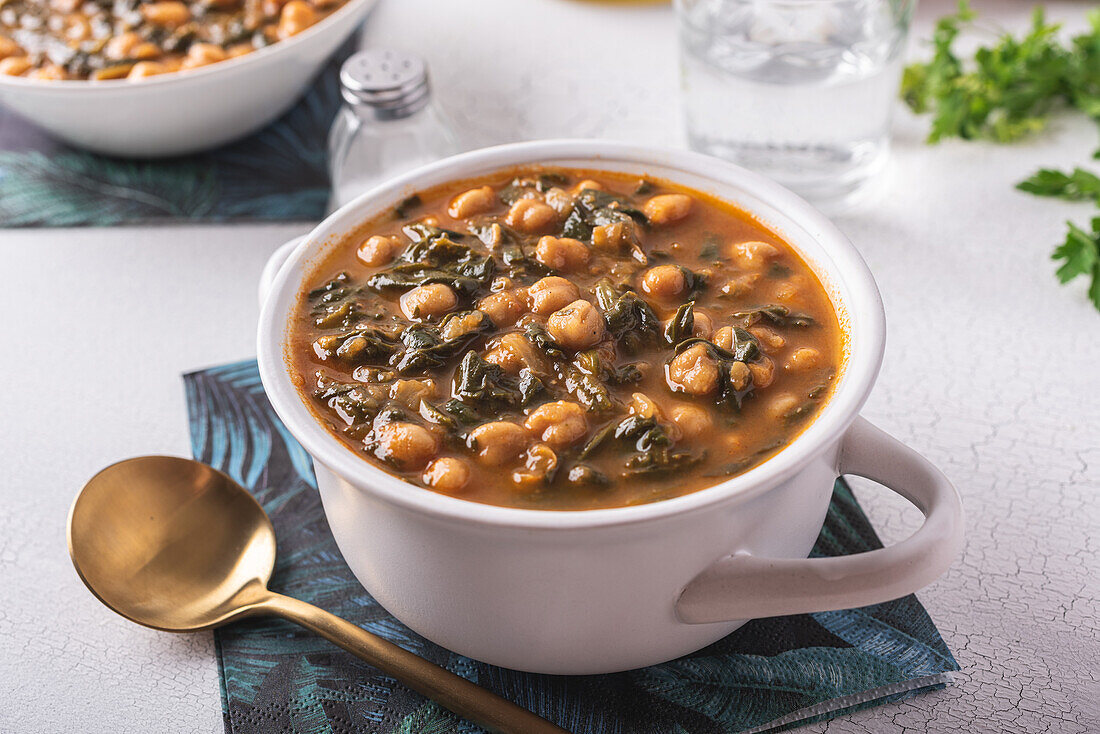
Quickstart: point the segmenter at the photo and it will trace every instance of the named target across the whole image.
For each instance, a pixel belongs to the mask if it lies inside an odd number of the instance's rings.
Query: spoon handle
[[[305,602],[279,594],[273,593],[255,608],[258,613],[268,612],[299,624],[362,659],[403,684],[475,723],[502,734],[570,734],[565,730],[499,696],[339,617]]]

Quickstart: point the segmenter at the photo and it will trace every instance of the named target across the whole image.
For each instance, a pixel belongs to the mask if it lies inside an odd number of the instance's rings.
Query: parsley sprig
[[[960,0],[957,12],[938,21],[932,38],[933,56],[928,62],[909,65],[904,72],[900,95],[915,113],[932,113],[929,144],[951,137],[1009,143],[1043,129],[1054,111],[1074,108],[1100,123],[1100,7],[1088,14],[1090,32],[1072,38],[1067,46],[1059,40],[1060,25],[1046,22],[1042,6],[1034,10],[1031,29],[1020,39],[1003,32],[992,45],[980,47],[966,62],[953,49],[962,31],[974,28],[977,16],[966,0]],[[1062,284],[1080,276],[1092,279],[1088,297],[1100,311],[1100,217],[1095,217],[1091,233],[1070,222],[1066,240],[1056,248],[1051,259],[1063,261],[1056,274]],[[1077,167],[1070,173],[1043,168],[1017,185],[1018,189],[1032,194],[1074,201],[1092,201],[1100,208],[1100,176]],[[1100,148],[1093,156],[1100,159]]]

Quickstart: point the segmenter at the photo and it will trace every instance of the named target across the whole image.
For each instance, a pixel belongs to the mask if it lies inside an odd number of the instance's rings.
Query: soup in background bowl
[[[615,507],[665,499],[717,484],[768,459],[796,437],[828,398],[842,363],[841,330],[828,295],[812,270],[783,239],[746,213],[711,196],[660,179],[537,165],[422,191],[359,227],[310,270],[295,312],[289,351],[300,389],[320,420],[356,454],[407,481],[464,499],[504,506],[567,510]]]
[[[606,673],[663,662],[713,643],[751,618],[862,606],[904,596],[943,574],[962,545],[962,507],[953,486],[928,461],[857,416],[878,375],[886,328],[877,287],[857,251],[830,222],[794,194],[754,174],[709,156],[602,141],[524,142],[466,153],[394,178],[334,213],[293,249],[283,248],[268,268],[258,334],[258,362],[267,398],[306,454],[292,450],[291,463],[306,475],[308,454],[330,528],[346,562],[371,595],[405,625],[450,650],[503,667],[553,674]],[[838,474],[868,476],[913,501],[926,516],[921,529],[897,545],[848,557],[807,559],[822,526]],[[442,460],[462,462],[468,477],[447,488],[431,467]],[[495,435],[480,441],[478,427],[507,422],[515,444]],[[536,411],[559,403],[580,405],[584,416],[565,406],[541,420]],[[696,346],[683,370],[672,365]]]

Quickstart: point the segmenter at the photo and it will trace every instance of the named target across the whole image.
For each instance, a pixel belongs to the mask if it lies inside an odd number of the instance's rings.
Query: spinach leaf
[[[479,407],[489,407],[495,404],[511,405],[518,402],[518,392],[515,380],[497,365],[486,362],[475,351],[471,350],[466,352],[455,373],[453,395],[466,403]]]
[[[727,463],[709,472],[702,474],[706,477],[718,477],[735,475],[744,471],[760,462],[762,458],[784,444],[783,440],[776,440],[766,445],[749,455]]]
[[[610,479],[604,474],[593,467],[583,464],[577,464],[571,468],[567,475],[569,483],[577,486],[600,487],[605,487],[610,485]]]
[[[449,314],[439,325],[416,324],[407,328],[400,336],[405,349],[391,357],[390,363],[401,375],[441,368],[452,358],[458,355],[475,339],[494,330],[494,326],[489,316],[477,310]],[[451,327],[455,323],[463,326],[458,332]]]
[[[554,340],[545,327],[537,322],[532,321],[525,327],[525,337],[541,352],[548,357],[554,360],[562,360],[566,359],[566,354],[562,347]]]
[[[614,438],[626,442],[633,441],[635,452],[626,459],[624,472],[626,476],[662,474],[682,469],[695,464],[705,459],[705,451],[695,455],[685,451],[677,452],[672,450],[672,440],[654,417],[645,418],[634,414],[623,420],[615,427]]]
[[[313,346],[315,354],[323,361],[334,359],[351,364],[385,364],[397,350],[401,342],[391,333],[375,327],[367,327],[339,334],[322,335],[316,339]]]
[[[478,409],[489,409],[496,406],[519,407],[527,406],[545,391],[545,387],[539,378],[526,368],[522,370],[518,378],[511,376],[498,366],[487,362],[471,349],[465,354],[456,371],[455,378],[454,396],[466,404]]]
[[[430,423],[442,426],[447,429],[448,436],[453,435],[458,433],[460,429],[460,420],[448,412],[439,408],[425,400],[422,400],[419,407],[419,412],[420,416]]]
[[[582,448],[578,455],[578,460],[583,460],[587,458],[603,445],[605,441],[615,433],[617,427],[616,423],[612,422],[597,430]]]
[[[399,202],[394,208],[394,214],[397,219],[405,219],[416,209],[422,205],[421,196],[414,194]]]
[[[336,413],[338,417],[348,425],[364,424],[372,420],[381,406],[379,401],[370,394],[364,385],[356,383],[345,383],[321,377],[318,381],[318,387],[312,396]]]
[[[731,379],[732,370],[739,369],[744,375],[746,363],[759,358],[761,353],[758,341],[750,333],[739,327],[733,327],[733,346],[729,351],[705,339],[694,337],[681,341],[675,348],[676,355],[697,344],[703,344],[711,358],[717,362],[719,374],[718,383],[718,402],[739,411],[745,398],[753,392],[752,380],[746,376],[747,381],[741,390],[736,387],[736,380]],[[741,367],[736,367],[736,363],[741,363]]]
[[[311,315],[316,326],[323,328],[348,328],[362,311],[356,299],[361,294],[361,289],[353,284],[349,274],[342,272],[324,285],[309,292],[307,297],[312,302]]]
[[[606,278],[596,283],[595,290],[598,304],[600,305],[607,328],[626,353],[635,353],[652,340],[661,328],[661,322],[649,304],[632,290],[619,290]]]
[[[716,262],[721,262],[720,250],[721,238],[716,234],[712,232],[708,232],[703,237],[703,241],[699,251],[698,258],[703,261]]]
[[[809,327],[815,324],[814,318],[800,313],[791,313],[787,307],[779,305],[770,305],[762,307],[733,313],[732,318],[740,322],[747,327],[763,321],[779,326]]]
[[[499,191],[499,197],[502,202],[510,206],[525,195],[526,191],[533,190],[543,193],[554,187],[560,187],[568,185],[569,179],[563,174],[551,172],[541,174],[536,177],[518,177]]]
[[[451,415],[458,421],[464,425],[470,425],[482,422],[482,418],[478,412],[472,407],[458,399],[452,398],[444,404],[442,410]]]
[[[429,264],[415,263],[402,263],[372,275],[367,282],[368,287],[379,292],[395,289],[405,290],[418,286],[434,283],[440,283],[448,285],[462,297],[471,298],[482,288],[488,286],[495,272],[495,262],[491,256],[479,256],[471,252],[469,256],[437,267]]]
[[[667,344],[674,346],[684,339],[692,335],[694,327],[694,301],[690,301],[680,306],[675,314],[666,325],[664,331],[664,338]]]
[[[422,222],[416,222],[403,226],[402,231],[407,237],[415,243],[441,238],[446,238],[454,241],[458,241],[466,238],[463,234],[452,230],[448,230],[440,227]]]
[[[567,364],[561,367],[561,376],[568,392],[574,396],[583,407],[595,411],[609,411],[614,409],[614,403],[607,387],[597,375],[587,374],[571,364]]]
[[[644,214],[622,198],[606,192],[593,189],[584,189],[574,198],[574,206],[562,227],[562,236],[590,242],[594,227],[620,222],[630,224],[647,225],[648,221]]]
[[[639,381],[644,376],[636,362],[617,366],[610,366],[605,363],[600,351],[595,349],[577,353],[573,363],[583,372],[597,377],[601,380],[610,382],[617,385],[629,384]]]

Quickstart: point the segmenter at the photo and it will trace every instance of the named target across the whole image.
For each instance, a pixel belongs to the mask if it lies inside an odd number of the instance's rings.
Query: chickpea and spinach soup
[[[521,169],[425,191],[357,230],[317,265],[292,317],[288,354],[292,374],[303,396],[323,423],[355,452],[402,479],[449,495],[496,505],[557,510],[617,507],[665,499],[711,486],[763,462],[795,438],[828,398],[841,362],[841,332],[829,299],[810,268],[782,241],[748,215],[712,197],[661,181],[601,172],[539,167]]]
[[[343,0],[97,0],[0,0],[0,74],[45,79],[136,80],[173,71],[192,69],[242,55],[297,34],[343,5]]]

